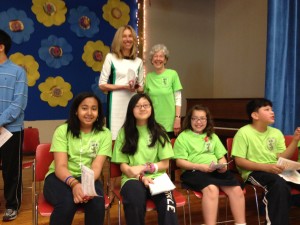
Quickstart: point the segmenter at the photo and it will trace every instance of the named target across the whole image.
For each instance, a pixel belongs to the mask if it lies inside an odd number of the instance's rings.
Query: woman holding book
[[[202,204],[203,215],[205,224],[210,225],[216,225],[218,207],[219,191],[220,189],[225,192],[229,199],[231,209],[236,225],[242,225],[246,224],[245,215],[245,202],[244,195],[239,183],[231,173],[227,169],[225,154],[228,153],[218,137],[214,132],[212,119],[208,108],[196,104],[187,114],[183,122],[183,131],[177,138],[174,145],[174,152],[177,166],[183,169],[184,171],[181,176],[182,182],[190,188],[197,191],[201,191],[203,195]]]
[[[149,190],[149,184],[153,183],[153,179],[165,173],[169,166],[169,160],[173,155],[173,151],[168,136],[163,127],[156,122],[154,118],[154,112],[152,102],[148,95],[144,94],[136,94],[131,99],[128,105],[125,122],[119,133],[115,142],[112,160],[112,162],[120,164],[120,168],[122,172],[121,191],[122,196],[126,222],[127,225],[141,225],[145,224],[146,201],[149,197],[154,201],[158,214],[158,225],[174,225],[178,224],[176,212],[176,203],[170,191],[151,196]]]
[[[54,206],[54,210],[50,218],[50,225],[71,225],[76,211],[81,206],[85,212],[85,225],[101,225],[104,223],[105,209],[103,194],[103,187],[99,179],[106,157],[111,157],[112,144],[111,133],[104,125],[104,117],[100,100],[92,93],[81,93],[75,97],[71,106],[69,117],[67,121],[56,129],[53,136],[50,150],[54,155],[54,160],[50,166],[45,179],[44,188],[44,195],[47,201]],[[99,197],[87,196],[83,193],[81,182],[81,168],[83,165],[93,170],[95,190]]]

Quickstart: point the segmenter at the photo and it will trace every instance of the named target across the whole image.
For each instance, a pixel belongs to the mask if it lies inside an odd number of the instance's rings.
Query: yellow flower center
[[[103,53],[101,51],[97,50],[95,50],[93,54],[93,59],[96,61],[101,62],[103,59]]]
[[[122,16],[122,11],[118,8],[114,8],[111,10],[112,16],[116,19],[120,19]]]
[[[79,25],[82,29],[86,29],[85,30],[90,28],[90,23],[91,25],[90,19],[86,16],[82,16],[79,20]]]
[[[58,46],[51,46],[49,49],[49,53],[52,57],[56,58],[60,58],[63,54],[63,50]]]
[[[20,32],[24,30],[24,25],[22,21],[18,20],[11,20],[9,23],[9,27],[12,32]]]
[[[49,94],[53,97],[61,97],[63,94],[63,90],[60,88],[56,86],[53,86],[50,90],[51,94]]]
[[[56,9],[55,5],[51,2],[45,2],[45,4],[43,6],[44,11],[47,15],[51,16],[55,14],[56,13]]]

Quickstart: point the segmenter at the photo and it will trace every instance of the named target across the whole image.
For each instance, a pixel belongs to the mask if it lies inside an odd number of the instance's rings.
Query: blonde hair
[[[111,52],[115,54],[116,54],[117,58],[121,58],[120,59],[124,58],[124,56],[122,52],[122,40],[123,32],[127,29],[131,31],[133,39],[133,45],[129,56],[131,59],[135,59],[137,56],[137,36],[135,31],[130,25],[126,25],[119,28],[118,29],[115,34],[112,43],[111,48]]]

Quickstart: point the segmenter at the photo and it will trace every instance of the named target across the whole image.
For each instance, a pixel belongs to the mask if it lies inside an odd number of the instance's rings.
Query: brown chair
[[[36,150],[36,156],[33,165],[33,174],[32,195],[32,199],[33,225],[38,225],[38,214],[42,215],[40,216],[50,217],[53,211],[53,206],[45,200],[42,190],[41,192],[41,187],[47,173],[50,165],[54,158],[53,153],[50,152],[51,143],[47,143],[45,144],[39,144]],[[104,197],[107,220],[108,225],[110,225],[110,202],[108,197],[105,193]],[[82,207],[77,211],[83,211]]]
[[[255,184],[245,183],[250,186],[251,186],[254,192],[255,198],[256,207],[257,213],[257,217],[258,223],[259,225],[263,223],[263,222],[260,221],[259,200],[258,202],[258,191],[263,192],[263,191],[262,187],[254,185]],[[226,141],[227,148],[228,154],[228,159],[232,159],[233,161],[230,166],[234,168],[232,169],[238,173],[238,171],[234,162],[233,158],[231,154],[233,141],[233,138],[227,138]],[[293,138],[293,136],[291,135],[285,135],[285,143],[287,147],[291,142]],[[298,149],[296,149],[291,159],[292,160],[297,161],[298,159]],[[300,191],[294,188],[291,188],[291,193],[292,195],[296,195],[300,194]]]
[[[107,189],[111,191],[113,194],[118,200],[118,217],[119,225],[121,225],[121,211],[122,197],[120,193],[120,187],[115,185],[113,189],[110,189],[110,184],[109,182],[107,183],[108,187]],[[173,191],[173,195],[176,203],[176,207],[183,207],[184,224],[186,224],[185,217],[185,209],[186,199],[184,195],[180,192],[175,189]],[[120,177],[122,174],[122,172],[120,168],[120,165],[115,163],[110,162],[109,165],[110,169],[109,170],[109,176],[111,179]],[[154,202],[150,199],[148,199],[146,203],[146,211],[152,211],[156,209]],[[110,181],[110,179],[107,180]]]

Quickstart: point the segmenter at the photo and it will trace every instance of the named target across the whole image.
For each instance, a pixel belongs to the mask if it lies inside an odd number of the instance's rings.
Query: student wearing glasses
[[[171,191],[151,196],[149,189],[149,183],[153,183],[153,179],[165,173],[169,166],[169,160],[174,155],[172,147],[164,128],[155,121],[152,102],[148,95],[144,94],[136,94],[131,99],[128,105],[125,122],[119,133],[115,142],[112,160],[115,163],[119,163],[122,173],[121,190],[121,194],[123,198],[123,206],[127,225],[145,225],[146,201],[149,197],[154,201],[158,214],[158,225],[177,225],[176,204]]]
[[[212,119],[208,108],[200,105],[195,105],[187,114],[183,122],[182,132],[180,134],[177,138],[174,145],[174,152],[177,166],[183,169],[181,179],[183,183],[193,190],[202,192],[203,196],[202,201],[202,212],[203,210],[204,223],[208,225],[215,225],[217,220],[218,202],[220,189],[225,192],[229,199],[231,209],[236,225],[242,225],[246,224],[245,215],[245,202],[244,195],[239,183],[231,173],[227,169],[227,165],[225,164],[222,168],[216,169],[210,165],[212,162],[217,164],[227,163],[225,156],[227,152],[221,141],[214,132]]]

